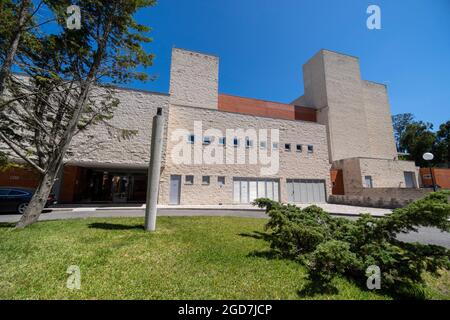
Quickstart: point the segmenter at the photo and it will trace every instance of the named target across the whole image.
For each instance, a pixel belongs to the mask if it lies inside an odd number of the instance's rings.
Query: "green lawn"
[[[6,225],[0,225],[0,299],[303,299],[387,299],[388,297],[361,290],[355,285],[343,279],[335,281],[340,293],[333,295],[305,296],[299,292],[305,283],[305,270],[299,264],[289,261],[276,259],[270,254],[268,243],[258,237],[258,232],[263,232],[263,225],[267,221],[260,219],[205,217],[160,217],[158,221],[158,232],[151,234],[142,231],[143,218],[86,219],[44,222],[36,224],[24,230],[15,230]],[[443,278],[438,280],[428,277],[432,287],[428,292],[428,298],[449,298],[450,278],[446,273]],[[81,290],[66,289],[67,269],[70,265],[78,265],[81,270]]]

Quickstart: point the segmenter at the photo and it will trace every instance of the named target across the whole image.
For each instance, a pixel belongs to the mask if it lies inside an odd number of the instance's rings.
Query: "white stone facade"
[[[305,94],[291,104],[316,108],[317,122],[297,121],[220,111],[218,104],[218,77],[219,59],[214,56],[173,48],[172,53],[169,95],[136,90],[116,89],[116,96],[121,101],[110,124],[116,127],[137,131],[136,135],[127,140],[119,139],[103,125],[95,125],[74,138],[66,160],[67,164],[83,167],[110,170],[139,170],[143,175],[149,162],[152,120],[158,108],[162,108],[165,119],[164,149],[159,199],[160,204],[169,204],[171,191],[170,180],[173,175],[181,175],[179,205],[200,204],[233,204],[233,179],[274,179],[279,187],[279,200],[286,202],[291,198],[288,194],[287,180],[298,180],[323,181],[326,198],[331,195],[332,186],[330,168],[343,170],[345,194],[361,194],[365,176],[372,176],[374,188],[405,188],[404,172],[414,172],[417,184],[418,171],[413,162],[397,161],[387,90],[384,85],[362,80],[358,58],[322,50],[303,66]],[[279,163],[278,170],[268,175],[262,174],[262,163],[252,164],[247,160],[244,164],[211,164],[203,163],[177,164],[173,157],[173,149],[181,142],[172,140],[175,131],[181,129],[188,133],[194,133],[194,121],[201,121],[203,130],[216,129],[226,134],[226,129],[267,130],[275,129],[279,131]],[[259,137],[252,139],[252,146],[246,149],[241,136],[240,146],[246,158],[250,152],[261,152]],[[184,183],[187,175],[194,175],[193,185]],[[209,184],[202,184],[202,176],[210,176]],[[270,136],[266,141],[266,149],[272,149]],[[238,149],[231,146],[222,147],[225,155],[228,149]],[[218,184],[218,177],[225,178],[225,184]],[[291,151],[285,151],[285,144],[291,144]],[[302,152],[297,152],[297,145],[303,145]],[[186,133],[182,143],[187,144],[188,138]],[[209,146],[202,146],[200,140],[200,148],[205,150]],[[308,152],[308,145],[313,149]]]
[[[170,106],[166,155],[166,165],[163,171],[161,181],[160,202],[165,204],[169,203],[169,185],[170,175],[182,175],[180,204],[233,204],[233,178],[266,178],[279,179],[280,193],[280,200],[286,202],[288,198],[286,188],[286,179],[312,179],[325,181],[326,195],[331,193],[328,152],[325,126],[316,123],[276,119],[261,117],[189,107]],[[213,128],[225,133],[227,129],[279,129],[279,170],[272,175],[261,175],[261,164],[248,164],[248,153],[260,151],[259,141],[255,139],[251,148],[246,148],[241,138],[239,146],[245,154],[247,159],[246,164],[225,164],[198,165],[175,164],[172,158],[174,146],[180,143],[178,140],[172,141],[170,133],[178,129],[185,129],[189,132],[194,132],[194,121],[202,121],[203,131]],[[184,179],[186,175],[194,175],[194,185],[186,185]],[[210,176],[210,185],[202,185],[202,176]],[[219,176],[225,177],[225,185],[220,187],[217,180]],[[237,155],[237,148],[227,146],[222,148],[225,156],[228,147]],[[284,150],[284,143],[290,143],[292,148],[290,152]],[[296,151],[296,144],[302,144],[304,149],[301,153]],[[271,139],[264,139],[269,149],[271,146]],[[307,145],[313,146],[313,152],[308,154]],[[191,150],[195,147],[188,145]],[[187,144],[186,139],[182,143]],[[199,145],[203,149],[207,147]]]
[[[114,130],[109,130],[106,126],[101,124],[94,126],[74,137],[66,159],[67,164],[100,167],[145,168],[148,166],[150,155],[150,146],[152,130],[152,120],[156,113],[158,108],[162,108],[165,116],[168,117],[169,96],[164,94],[152,93],[143,91],[123,89],[116,89],[114,96],[120,100],[120,104],[115,111],[114,117],[109,121],[114,127],[131,130],[135,130],[137,134],[128,139],[121,139]]]
[[[394,140],[390,109],[385,85],[362,80],[358,58],[326,50],[321,50],[303,66],[303,72],[305,91],[304,95],[292,103],[314,107],[318,110],[318,122],[326,125],[328,129],[329,148],[331,161],[356,157],[369,157],[387,159],[393,159],[397,157],[396,149]]]
[[[370,153],[365,157],[371,157],[385,159],[393,159],[397,158],[397,152],[394,137],[391,114],[388,100],[387,89],[385,85],[380,84],[368,81],[363,81],[362,84],[366,119],[368,140],[368,144],[370,148]]]

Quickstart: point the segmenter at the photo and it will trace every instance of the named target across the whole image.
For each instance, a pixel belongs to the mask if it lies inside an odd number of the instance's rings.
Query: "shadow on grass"
[[[271,249],[267,250],[257,251],[250,252],[247,256],[248,257],[255,257],[269,259],[269,260],[280,259],[282,258],[280,254],[280,253],[275,250]],[[253,238],[259,240],[263,240],[269,243],[272,237],[272,235],[271,234],[258,231],[254,231],[251,233],[240,233],[239,236]]]
[[[298,296],[301,297],[313,297],[317,295],[334,295],[339,293],[339,290],[334,286],[330,285],[326,286],[321,283],[313,281],[306,279],[307,283],[303,286],[303,288],[297,291]]]
[[[260,240],[269,241],[272,239],[272,235],[270,234],[258,231],[254,231],[251,233],[240,233],[239,236],[246,237],[248,237]]]
[[[249,257],[253,257],[264,258],[270,260],[275,260],[282,259],[282,256],[277,251],[273,250],[264,250],[262,251],[255,251],[251,252],[246,256]]]
[[[125,225],[121,224],[105,223],[90,223],[88,227],[90,228],[108,230],[144,230],[144,229],[143,225]]]
[[[426,300],[426,294],[424,288],[419,285],[406,284],[408,285],[398,286],[394,288],[377,290],[372,292],[389,297],[395,300]],[[339,289],[332,283],[323,282],[316,279],[312,279],[309,275],[305,279],[306,283],[297,293],[299,297],[313,297],[317,295],[335,295],[340,293]],[[355,275],[346,274],[341,277],[362,292],[369,292],[366,283],[366,278]]]
[[[338,293],[338,289],[331,285],[326,285],[318,281],[312,280],[306,275],[304,286],[296,292],[299,297],[312,297],[323,294],[329,295],[333,295]],[[270,260],[278,260],[282,259],[291,260],[291,259],[284,257],[280,252],[273,249],[267,249],[269,250],[256,251],[250,252],[246,257],[253,257],[264,258]],[[273,240],[273,234],[258,231],[254,231],[250,233],[242,233],[238,235],[245,237],[253,238],[259,240],[263,240],[269,243]]]
[[[15,227],[15,223],[0,223],[0,228],[13,228]]]

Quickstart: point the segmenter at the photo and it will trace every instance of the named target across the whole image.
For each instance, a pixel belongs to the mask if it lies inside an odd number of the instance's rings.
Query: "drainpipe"
[[[435,181],[432,168],[431,165],[431,163],[429,168],[432,182],[434,192],[438,191],[437,190],[437,187]]]
[[[423,157],[424,160],[428,162],[429,168],[429,169],[431,176],[433,187],[434,192],[438,191],[437,190],[436,185],[433,174],[431,166],[431,162],[434,158],[434,155],[432,153],[428,152],[426,153],[424,153],[422,157]]]
[[[153,233],[156,229],[157,206],[159,190],[161,166],[163,138],[164,118],[162,112],[162,108],[157,108],[157,114],[153,117],[151,142],[150,161],[148,172],[148,179],[146,199],[145,220],[145,230]]]

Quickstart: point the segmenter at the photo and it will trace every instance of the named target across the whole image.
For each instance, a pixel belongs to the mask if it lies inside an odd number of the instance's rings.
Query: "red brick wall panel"
[[[450,189],[450,169],[444,168],[433,168],[431,169],[436,185],[437,185],[444,189]],[[431,178],[425,179],[424,176],[430,174],[430,169],[428,168],[422,168],[420,169],[420,173],[422,180],[422,184],[425,186],[431,186],[432,184],[432,180]]]
[[[343,195],[345,194],[343,176],[343,171],[340,169],[331,169],[330,172],[332,187],[332,194],[335,195]]]
[[[4,187],[8,186],[9,187],[36,188],[38,184],[39,180],[39,174],[31,168],[27,167],[20,168],[12,168],[4,171],[0,171],[0,186]]]
[[[77,182],[79,175],[79,167],[71,166],[66,166],[64,167],[62,183],[59,198],[59,203],[73,203],[75,200],[75,193],[77,189]]]
[[[237,113],[281,119],[290,120],[316,121],[316,114],[315,109],[303,107],[297,107],[293,105],[279,103],[261,100],[228,95],[224,94],[220,94],[219,97],[218,110],[223,111]]]
[[[304,121],[317,122],[317,114],[315,109],[306,107],[299,106],[295,106],[295,120],[300,120]]]

